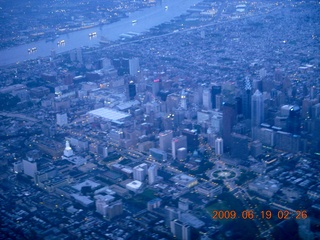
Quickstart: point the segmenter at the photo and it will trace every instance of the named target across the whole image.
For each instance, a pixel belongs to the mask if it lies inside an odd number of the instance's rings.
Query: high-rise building
[[[288,115],[287,121],[286,128],[287,126],[287,131],[293,134],[295,134],[299,135],[300,133],[301,126],[300,117],[300,107],[295,105],[290,108],[289,117]]]
[[[203,105],[204,109],[208,110],[212,109],[211,96],[211,91],[208,89],[204,89],[203,92]]]
[[[127,91],[128,98],[129,100],[133,100],[135,98],[136,94],[136,85],[133,80],[131,80],[129,81],[127,86],[128,86],[127,90],[128,92]]]
[[[121,215],[123,212],[123,205],[121,199],[110,203],[106,206],[105,213],[106,211],[106,218],[110,220],[117,216]]]
[[[256,90],[254,94],[253,93],[251,102],[252,110],[251,118],[252,122],[252,127],[259,127],[262,122],[263,124],[264,116],[264,106],[263,97],[262,93],[258,90]]]
[[[258,90],[257,89],[253,95],[252,94],[251,105],[251,118],[252,132],[252,136],[255,140],[256,136],[255,132],[256,130],[256,129],[260,127],[261,123],[263,123],[264,119],[264,102],[262,93]]]
[[[74,154],[72,148],[71,149],[70,144],[68,140],[66,142],[63,156],[68,158],[69,157],[73,156]]]
[[[224,147],[226,148],[230,148],[231,146],[232,140],[231,135],[232,129],[234,125],[236,122],[236,111],[235,104],[224,102],[226,103],[223,103],[222,111],[223,115],[222,130],[222,137],[224,141]]]
[[[222,112],[216,111],[214,111],[212,112],[211,125],[213,133],[218,133],[220,134],[222,130],[223,122],[223,116]]]
[[[139,59],[137,58],[131,58],[133,59],[129,59],[129,74],[133,76],[136,76],[138,73],[140,69]]]
[[[188,151],[193,152],[193,151],[198,149],[199,145],[199,143],[198,134],[196,129],[183,129],[182,131],[182,135],[187,137],[187,147]]]
[[[242,113],[245,119],[251,119],[251,89],[252,89],[250,80],[248,79],[250,78],[246,78],[245,83],[245,90],[242,94]]]
[[[223,155],[223,139],[219,137],[217,139],[216,137],[215,144],[215,153],[218,157],[219,156]]]
[[[215,107],[216,109],[216,96],[220,94],[221,94],[221,86],[217,85],[213,85],[211,89],[211,102],[213,110]]]
[[[164,209],[165,213],[165,225],[168,227],[170,227],[171,220],[172,221],[176,219],[180,220],[181,218],[181,211],[175,208],[167,206],[166,205]]]
[[[139,180],[137,181],[143,182],[147,174],[147,164],[143,163],[139,165],[134,167],[133,170],[133,179],[135,180]]]
[[[181,98],[180,101],[180,105],[181,109],[186,110],[187,110],[187,97],[186,99],[187,95],[186,92],[183,90],[182,90],[180,98]]]
[[[176,153],[176,156],[179,161],[183,161],[186,160],[187,156],[187,149],[183,147],[181,148],[179,148]]]
[[[166,130],[166,131],[159,133],[159,145],[160,149],[164,151],[168,151],[171,147],[172,137],[173,139],[173,134],[172,130]]]
[[[172,141],[172,158],[175,159],[176,159],[177,155],[177,150],[180,148],[187,148],[187,137],[182,135],[181,136],[173,138]]]
[[[154,79],[152,83],[152,92],[154,96],[157,96],[158,95],[160,91],[160,87],[161,81],[160,79]],[[163,101],[165,101],[164,99]]]
[[[191,240],[191,227],[188,225],[187,225],[176,219],[170,222],[170,224],[171,233],[172,233],[176,239],[181,240]]]
[[[153,164],[148,168],[148,182],[150,185],[155,183],[157,180],[157,165]]]

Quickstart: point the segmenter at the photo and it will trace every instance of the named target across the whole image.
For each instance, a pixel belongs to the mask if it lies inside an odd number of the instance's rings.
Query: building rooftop
[[[109,121],[116,121],[121,120],[130,116],[130,114],[125,113],[115,110],[108,108],[100,108],[88,112],[88,114],[94,117],[97,117],[102,118]]]

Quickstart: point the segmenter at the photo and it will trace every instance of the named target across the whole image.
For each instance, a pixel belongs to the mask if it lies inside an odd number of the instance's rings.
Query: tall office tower
[[[134,81],[132,80],[131,79],[128,83],[127,88],[127,96],[129,100],[134,100],[134,99],[136,95],[136,85]]]
[[[177,155],[177,150],[180,148],[187,148],[187,137],[185,136],[178,136],[180,137],[176,137],[172,139],[172,158],[175,159],[176,159]]]
[[[300,107],[295,105],[290,108],[289,115],[288,114],[286,125],[287,131],[293,134],[299,135],[301,131],[300,111]]]
[[[171,232],[174,236],[176,239],[181,240],[191,240],[191,229],[189,225],[187,225],[176,219],[172,221],[171,220],[170,226]]]
[[[262,93],[258,90],[257,89],[253,95],[252,94],[251,105],[251,120],[252,132],[252,136],[255,140],[256,136],[255,131],[259,128],[261,123],[263,123],[264,117],[264,104],[263,97]]]
[[[217,139],[216,137],[215,144],[215,153],[218,157],[219,156],[223,155],[223,139],[219,137]]]
[[[147,164],[144,163],[134,167],[133,170],[133,179],[135,180],[139,180],[137,181],[143,182],[147,174]]]
[[[231,158],[236,158],[244,160],[248,159],[249,154],[248,137],[247,137],[243,135],[233,133],[232,136]]]
[[[23,168],[24,174],[25,174],[31,177],[34,177],[36,172],[37,172],[37,165],[36,161],[32,159],[27,159],[29,160],[23,160],[22,165],[23,163]]]
[[[221,94],[217,95],[216,96],[216,104],[215,108],[218,110],[221,110],[222,105],[223,101],[223,98]]]
[[[111,220],[112,219],[117,216],[121,215],[123,212],[123,206],[121,198],[120,200],[119,200],[109,203],[107,207],[106,208],[106,215],[107,219]]]
[[[221,86],[215,85],[213,85],[211,89],[211,101],[212,107],[214,110],[217,106],[216,101],[216,96],[221,94]]]
[[[224,147],[226,148],[230,148],[232,143],[231,133],[233,127],[236,122],[236,113],[235,104],[227,103],[225,102],[222,107],[223,118],[222,127],[222,137],[224,141]]]
[[[186,110],[187,110],[187,100],[186,96],[187,96],[186,92],[183,90],[182,90],[180,98],[180,105],[181,109]]]
[[[182,131],[182,135],[187,137],[187,147],[188,151],[193,152],[198,149],[199,145],[199,142],[197,130],[193,129],[192,130],[188,129],[183,129]]]
[[[249,78],[246,78],[245,81],[245,85],[244,92],[242,94],[242,112],[245,119],[251,119],[251,92],[252,88],[251,83]]]
[[[208,110],[212,109],[211,96],[211,91],[208,89],[204,89],[203,92],[203,105],[204,109]]]
[[[218,133],[219,135],[222,131],[223,121],[223,113],[218,111],[213,111],[212,113],[211,122],[212,132],[216,134]]]
[[[150,185],[155,183],[157,180],[157,165],[153,164],[148,168],[148,182]]]
[[[159,79],[155,79],[154,81],[153,79],[152,86],[152,92],[154,96],[157,96],[159,94],[160,90],[161,80]],[[165,101],[164,99],[163,101]]]
[[[165,225],[168,227],[170,227],[171,220],[172,221],[176,219],[180,220],[181,218],[181,211],[175,208],[167,206],[166,205],[164,209],[165,213]]]
[[[139,59],[137,58],[131,58],[133,59],[129,59],[129,74],[133,76],[136,76],[138,73],[140,69]]]
[[[167,130],[163,132],[160,132],[159,135],[159,145],[160,149],[164,151],[169,151],[167,150],[171,149],[171,144],[173,136],[173,134],[172,130]]]
[[[73,152],[72,147],[71,149],[70,144],[68,140],[66,142],[63,156],[68,158],[69,157],[73,156],[74,153]]]
[[[56,119],[57,125],[62,126],[66,125],[68,124],[68,120],[67,115],[66,113],[62,114],[58,113],[56,115]]]

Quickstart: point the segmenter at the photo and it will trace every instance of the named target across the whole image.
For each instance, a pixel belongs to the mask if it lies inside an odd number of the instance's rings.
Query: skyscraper
[[[128,98],[129,100],[133,100],[136,95],[136,85],[133,80],[130,80],[128,83],[128,89],[127,87],[128,91],[127,89],[128,93]]]
[[[187,110],[187,100],[186,96],[187,96],[185,91],[183,90],[182,90],[180,98],[180,106],[183,110]]]
[[[187,137],[185,136],[178,136],[180,137],[176,137],[172,139],[172,158],[175,159],[176,159],[177,155],[177,150],[182,147],[187,148]]]
[[[137,181],[143,182],[147,174],[147,164],[143,163],[139,165],[134,167],[133,170],[133,179],[135,180],[139,180]]]
[[[187,147],[188,151],[192,152],[198,148],[199,144],[199,142],[197,130],[193,129],[192,130],[188,129],[183,129],[182,131],[182,135],[187,137]]]
[[[217,156],[221,156],[223,153],[223,139],[219,137],[215,140],[215,153]]]
[[[256,138],[256,136],[255,132],[257,128],[259,128],[261,123],[263,123],[264,117],[264,104],[263,97],[262,93],[258,90],[257,89],[253,95],[252,94],[251,105],[251,119],[252,133],[252,137],[255,138]]]
[[[157,165],[153,164],[148,168],[148,182],[150,185],[156,182],[157,178]]]
[[[187,225],[176,219],[172,221],[171,220],[170,226],[171,232],[174,236],[176,239],[181,240],[190,240],[191,238],[191,229],[189,225]]]
[[[176,219],[180,220],[181,218],[181,211],[175,208],[167,206],[166,205],[164,209],[165,211],[165,225],[168,227],[170,227],[171,220],[172,221]]]
[[[300,133],[300,107],[295,105],[290,108],[289,115],[287,119],[287,131],[293,134],[299,135]]]
[[[159,133],[159,145],[160,149],[164,151],[168,151],[171,147],[171,142],[173,137],[173,133],[172,130],[169,130]]]
[[[212,109],[211,96],[211,91],[208,89],[204,89],[203,92],[203,105],[204,109],[208,110]]]
[[[73,156],[73,151],[71,147],[70,148],[70,144],[68,140],[67,139],[65,146],[64,155],[63,153],[64,157],[68,157],[66,158]]]
[[[139,59],[137,58],[131,58],[133,59],[129,59],[129,74],[133,76],[136,76],[140,69]]]
[[[215,85],[213,85],[211,89],[211,101],[213,110],[215,107],[216,109],[216,96],[220,94],[221,94],[221,86]]]
[[[224,141],[224,146],[227,148],[231,147],[231,134],[233,125],[236,123],[236,111],[235,104],[225,102],[224,104],[223,102],[222,112],[223,112],[222,131],[222,137]]]

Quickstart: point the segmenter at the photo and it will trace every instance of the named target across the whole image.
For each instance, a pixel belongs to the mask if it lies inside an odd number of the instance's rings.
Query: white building
[[[150,185],[156,182],[157,180],[157,165],[153,164],[149,167],[148,172],[148,181]]]
[[[147,164],[143,163],[144,164],[141,164],[133,168],[133,179],[135,180],[139,180],[137,181],[143,182],[147,174],[148,168],[147,169]]]
[[[140,68],[139,59],[137,58],[133,58],[129,60],[129,74],[133,76],[137,75],[138,71],[139,73]]]
[[[138,181],[139,180],[135,180],[131,182],[127,184],[126,183],[126,187],[129,191],[130,190],[134,192],[137,192],[142,186],[142,182]]]
[[[68,158],[69,157],[73,156],[74,154],[72,148],[71,149],[70,144],[68,140],[66,142],[66,146],[64,151],[64,155],[63,156]]]
[[[180,148],[186,148],[187,150],[187,137],[182,135],[183,136],[176,137],[172,139],[172,158],[175,159],[176,159],[177,155],[177,150]]]
[[[203,92],[203,105],[204,109],[209,110],[213,109],[212,108],[211,95],[210,89],[204,89]]]
[[[223,139],[218,137],[215,141],[215,151],[216,155],[220,156],[223,155]]]

